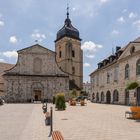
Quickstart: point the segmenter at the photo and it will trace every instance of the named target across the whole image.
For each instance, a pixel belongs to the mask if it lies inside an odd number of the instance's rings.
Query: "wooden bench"
[[[60,131],[53,131],[52,134],[52,139],[55,140],[64,140],[64,139]]]
[[[126,111],[125,114],[125,118],[132,118],[132,114],[133,115],[137,114],[137,112]],[[130,117],[127,117],[127,113],[129,116]]]

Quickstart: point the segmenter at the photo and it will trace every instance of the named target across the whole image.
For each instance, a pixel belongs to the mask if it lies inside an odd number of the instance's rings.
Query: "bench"
[[[125,118],[132,118],[132,114],[133,115],[137,114],[137,112],[126,111],[125,114]],[[127,113],[129,116],[130,117],[127,117]]]
[[[52,139],[55,140],[64,140],[64,139],[60,131],[53,131],[52,134]]]

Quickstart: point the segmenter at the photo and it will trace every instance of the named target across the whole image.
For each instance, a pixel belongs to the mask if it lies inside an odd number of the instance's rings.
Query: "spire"
[[[69,19],[69,4],[67,4],[67,19]]]
[[[70,27],[71,25],[71,21],[69,17],[69,5],[67,3],[67,18],[65,20],[65,26]]]

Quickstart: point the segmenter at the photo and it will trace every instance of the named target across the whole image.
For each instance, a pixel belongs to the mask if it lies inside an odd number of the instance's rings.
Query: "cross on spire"
[[[69,4],[67,4],[67,18],[69,18]]]

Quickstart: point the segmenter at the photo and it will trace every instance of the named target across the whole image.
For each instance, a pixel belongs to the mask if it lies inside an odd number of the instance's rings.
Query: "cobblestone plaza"
[[[67,105],[67,109],[64,111],[53,111],[53,120],[54,124],[53,129],[58,130],[63,134],[65,140],[122,140],[140,140],[140,121],[132,120],[125,118],[125,111],[129,110],[128,106],[113,105],[101,104],[97,104],[88,102],[86,106],[71,106]],[[50,129],[50,127],[45,125],[45,119],[44,115],[42,111],[42,104],[6,104],[0,107],[0,139],[3,140],[52,140],[52,138],[48,137]],[[48,109],[53,105],[49,103]]]

